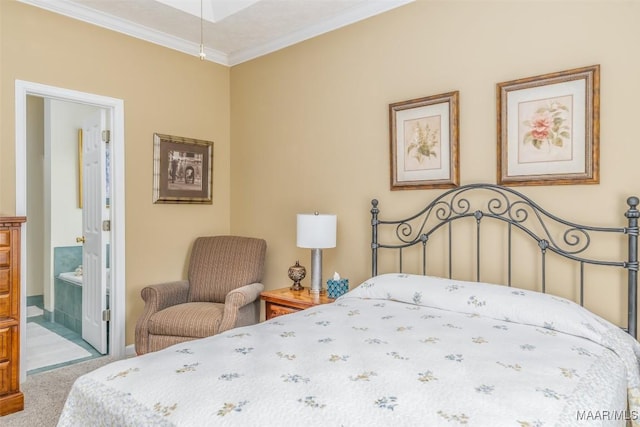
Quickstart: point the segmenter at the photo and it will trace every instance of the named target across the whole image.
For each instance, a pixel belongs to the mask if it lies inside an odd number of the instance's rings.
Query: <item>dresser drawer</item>
[[[17,360],[15,360],[18,354],[13,347],[18,345],[17,334],[17,326],[11,326],[9,327],[0,327],[0,396],[10,392],[14,392],[17,387],[17,372],[16,367]]]
[[[7,247],[9,247],[11,242],[10,241],[10,230],[3,229],[5,230],[0,230],[0,248]]]
[[[10,250],[6,248],[0,248],[0,268],[8,268],[10,265]]]
[[[10,359],[11,353],[11,343],[13,336],[15,332],[15,327],[0,327],[0,362],[4,362]]]
[[[12,365],[9,361],[0,362],[0,396],[8,393],[13,391],[12,383],[11,382]]]
[[[10,280],[10,270],[5,268],[0,268],[0,294],[9,292],[11,283]]]
[[[11,303],[10,294],[6,293],[2,294],[0,294],[0,319],[7,318],[11,317]]]

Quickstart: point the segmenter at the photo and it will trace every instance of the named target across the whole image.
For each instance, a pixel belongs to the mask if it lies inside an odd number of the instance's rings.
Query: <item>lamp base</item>
[[[322,250],[315,248],[311,250],[311,278],[310,293],[315,294],[320,294],[322,287]]]
[[[314,290],[310,288],[309,287],[308,292],[309,294],[314,295],[322,295],[326,294],[326,289],[323,288],[319,290]]]
[[[304,286],[301,285],[299,281],[298,282],[294,282],[294,283],[290,288],[290,290],[295,291],[300,291],[304,289]]]

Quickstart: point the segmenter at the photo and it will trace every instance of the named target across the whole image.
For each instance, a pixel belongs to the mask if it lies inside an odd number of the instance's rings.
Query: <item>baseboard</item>
[[[128,359],[128,357],[133,357],[137,355],[135,351],[135,346],[136,345],[132,344],[125,347],[125,355]]]
[[[36,306],[40,308],[44,308],[44,302],[43,295],[34,295],[30,296],[27,296],[26,301],[27,299],[27,306]]]

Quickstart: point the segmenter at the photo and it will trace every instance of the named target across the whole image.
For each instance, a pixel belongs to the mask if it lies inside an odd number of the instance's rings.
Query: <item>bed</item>
[[[557,218],[512,189],[486,184],[476,184],[456,188],[440,195],[416,214],[400,220],[381,219],[379,202],[373,200],[371,210],[372,276],[333,302],[204,339],[182,343],[157,352],[112,363],[77,379],[71,390],[59,421],[60,426],[101,425],[159,425],[200,426],[209,425],[408,426],[467,425],[488,426],[615,425],[636,424],[640,413],[639,343],[635,340],[638,218],[638,198],[628,198],[627,226],[610,228],[583,226]],[[449,274],[439,278],[428,273],[429,245],[438,231],[452,237],[457,221],[472,221],[475,234],[467,239],[473,248],[481,248],[485,221],[495,221],[507,227],[505,242],[504,284],[482,283],[484,256],[474,255],[475,280],[454,279],[459,249],[446,238]],[[623,329],[583,307],[585,291],[590,290],[585,275],[591,264],[623,273],[628,322]],[[539,249],[537,290],[516,287],[512,241],[514,234],[525,234]],[[576,301],[541,291],[551,286],[554,276],[548,256],[553,254],[577,265]],[[592,258],[588,255],[600,235],[612,236],[624,247],[622,259]],[[422,272],[407,272],[406,264],[414,266],[410,248],[417,248]],[[377,272],[388,259],[396,265],[391,272]],[[560,224],[560,240],[547,221]]]

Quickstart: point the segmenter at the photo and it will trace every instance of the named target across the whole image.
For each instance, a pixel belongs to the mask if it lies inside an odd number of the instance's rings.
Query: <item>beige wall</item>
[[[389,103],[460,90],[460,183],[496,182],[496,83],[600,63],[601,69],[601,185],[520,188],[555,213],[586,222],[624,225],[625,196],[640,193],[638,158],[640,151],[634,128],[638,111],[636,101],[640,96],[640,57],[629,50],[640,37],[640,1],[552,1],[420,1],[232,68],[231,87],[232,177],[231,181],[232,231],[242,234],[258,235],[268,240],[266,288],[288,287],[287,268],[298,258],[304,266],[310,266],[310,252],[295,247],[295,213],[318,211],[338,214],[338,247],[324,251],[324,279],[336,270],[357,285],[370,274],[370,252],[369,201],[376,196],[380,201],[383,214],[407,213],[439,193],[435,190],[390,192],[389,187],[389,150],[388,107]],[[616,321],[623,321],[623,304],[602,308],[597,297],[590,300],[593,309]],[[605,287],[602,294],[613,293]]]
[[[420,205],[438,191],[389,192],[388,103],[455,90],[460,90],[461,182],[495,182],[495,83],[593,64],[602,64],[601,119],[601,184],[596,186],[565,186],[522,189],[559,214],[607,225],[620,220],[626,195],[639,194],[637,158],[640,153],[631,125],[637,113],[635,98],[640,95],[640,57],[632,54],[633,40],[640,40],[640,2],[429,1],[423,0],[230,69],[9,0],[0,1],[0,213],[15,213],[14,80],[19,79],[123,99],[125,108],[126,180],[127,344],[133,343],[133,327],[143,305],[138,293],[145,284],[184,276],[185,253],[196,235],[230,232],[264,237],[269,244],[265,283],[268,289],[290,285],[285,271],[297,259],[309,267],[309,251],[295,248],[295,213],[318,211],[338,214],[338,247],[324,251],[325,278],[336,269],[355,285],[369,275],[369,200],[378,197],[384,213],[404,212]],[[214,203],[210,206],[153,205],[151,200],[153,136],[154,132],[214,140]]]
[[[139,294],[145,284],[184,277],[186,255],[194,238],[206,234],[228,233],[230,229],[230,153],[229,68],[155,45],[13,1],[0,0],[0,56],[2,60],[0,111],[0,213],[15,214],[15,110],[14,86],[17,79],[116,98],[124,100],[125,122],[126,232],[127,344],[133,343],[134,324],[143,307]],[[201,206],[169,205],[153,205],[152,200],[153,132],[210,140],[215,141],[213,204]]]

